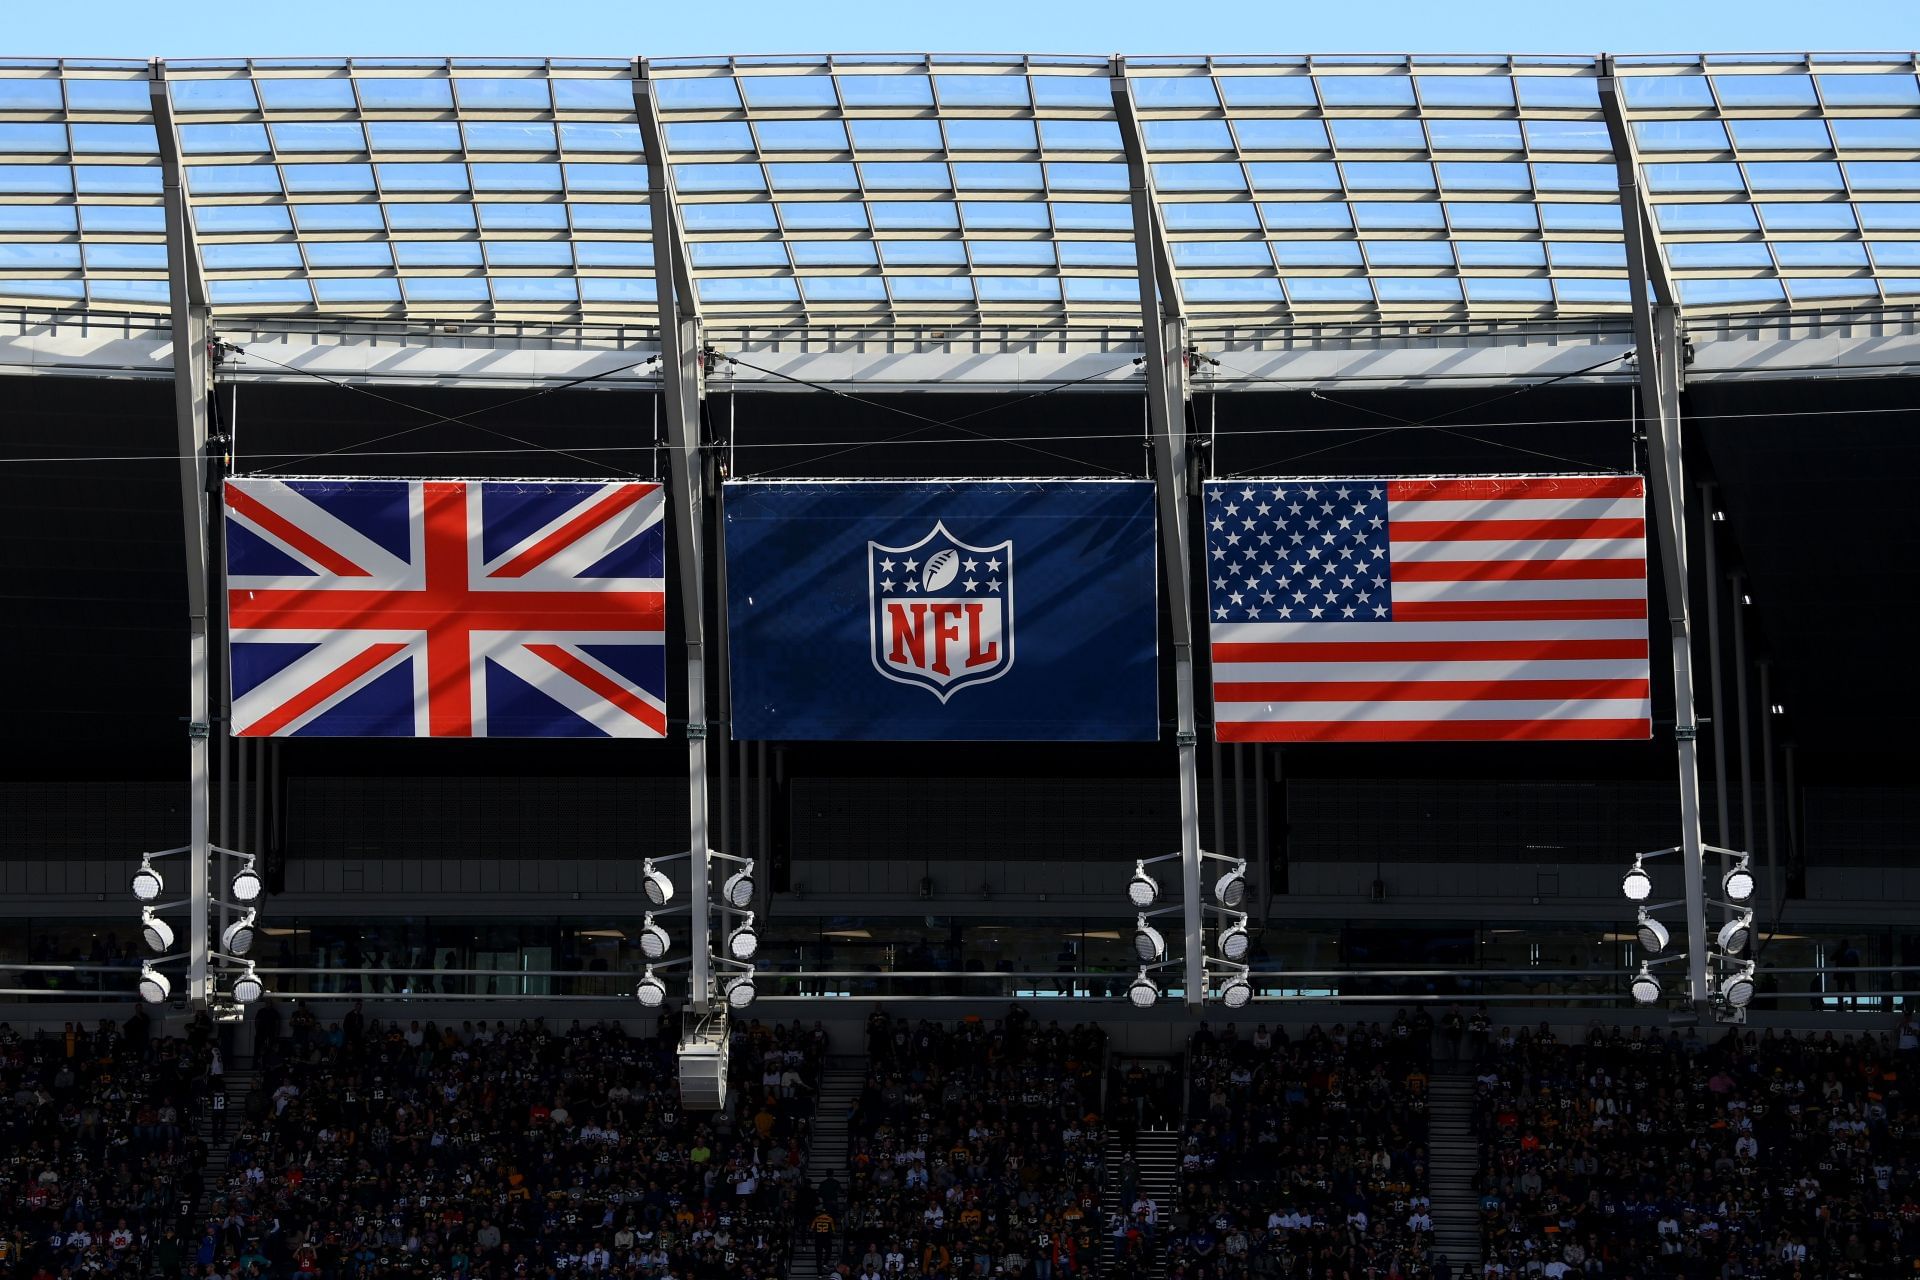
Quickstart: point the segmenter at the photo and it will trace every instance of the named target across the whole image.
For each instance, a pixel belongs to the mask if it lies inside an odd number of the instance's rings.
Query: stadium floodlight
[[[722,890],[723,902],[736,909],[746,908],[752,904],[754,897],[753,866],[749,864],[737,871],[724,882]]]
[[[1651,896],[1652,888],[1651,878],[1645,867],[1642,859],[1636,858],[1631,868],[1624,875],[1621,884],[1623,894],[1629,901],[1644,902]]]
[[[645,917],[639,935],[640,946],[643,954],[648,960],[658,960],[666,955],[672,942],[666,930],[655,921],[652,914],[648,913]]]
[[[1152,1007],[1158,1000],[1160,990],[1143,968],[1128,988],[1128,998],[1134,1007],[1144,1009]]]
[[[252,949],[256,935],[256,912],[249,910],[246,914],[231,922],[222,933],[222,950],[230,955],[244,956]]]
[[[136,900],[144,903],[156,901],[164,890],[164,881],[158,870],[153,867],[150,858],[143,856],[140,866],[132,876],[130,884],[131,893]]]
[[[744,961],[752,959],[757,951],[757,936],[753,923],[753,917],[750,912],[744,921],[733,929],[727,937],[727,951],[734,959]]]
[[[1244,898],[1246,887],[1246,864],[1244,860],[1238,862],[1228,871],[1217,879],[1214,888],[1216,899],[1222,905],[1229,907],[1238,907]]]
[[[243,903],[250,903],[258,899],[263,891],[263,881],[250,859],[233,877],[230,886],[232,896],[235,901]]]
[[[1728,1005],[1734,1008],[1745,1008],[1755,995],[1754,972],[1753,964],[1749,963],[1737,967],[1722,980],[1719,990],[1721,996]]]
[[[171,983],[166,974],[150,965],[143,965],[137,988],[142,999],[151,1004],[164,1003],[170,995]]]
[[[251,964],[234,980],[232,995],[238,1004],[249,1005],[260,1000],[265,993],[264,985]]]
[[[651,860],[647,860],[644,865],[643,874],[643,885],[646,896],[652,905],[662,906],[671,901],[674,895],[674,886],[665,873],[657,869]]]
[[[1144,962],[1151,963],[1161,960],[1166,955],[1166,946],[1164,937],[1159,930],[1149,923],[1146,917],[1143,913],[1137,918],[1135,939],[1137,956]]]
[[[1137,908],[1144,909],[1152,906],[1157,901],[1159,893],[1159,884],[1146,870],[1143,862],[1136,865],[1136,870],[1128,887],[1129,901]]]
[[[1632,997],[1637,1003],[1644,1005],[1652,1004],[1658,1001],[1661,995],[1661,988],[1659,980],[1644,963],[1631,982],[1630,989]]]
[[[664,985],[654,974],[650,965],[645,971],[635,990],[635,995],[641,1005],[647,1008],[659,1008],[666,1000],[666,991]]]
[[[176,937],[171,926],[150,908],[143,908],[141,920],[143,940],[148,948],[157,953],[165,953],[173,944]]]
[[[1665,949],[1670,940],[1670,933],[1667,927],[1648,913],[1643,907],[1638,914],[1637,936],[1641,947],[1650,954],[1658,954]]]
[[[1250,941],[1247,916],[1242,915],[1235,921],[1219,932],[1218,941],[1221,953],[1228,960],[1241,961],[1249,951]]]
[[[1738,914],[1724,923],[1718,931],[1717,942],[1721,950],[1728,953],[1738,953],[1746,948],[1751,938],[1754,913],[1749,909]]]
[[[1749,864],[1750,860],[1747,856],[1742,856],[1728,871],[1723,878],[1722,886],[1726,899],[1735,902],[1744,902],[1751,898],[1754,892],[1756,883]]]
[[[1226,1007],[1234,1009],[1242,1008],[1249,1003],[1252,997],[1252,987],[1245,974],[1236,974],[1226,980],[1220,988],[1220,998]]]
[[[754,972],[750,967],[747,971],[729,980],[725,986],[725,1000],[732,1009],[745,1009],[753,1003],[757,993],[754,984]]]

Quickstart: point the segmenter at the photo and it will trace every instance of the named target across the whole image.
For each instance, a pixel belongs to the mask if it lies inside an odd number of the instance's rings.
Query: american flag
[[[249,477],[224,486],[232,730],[238,736],[556,737],[662,737],[665,733],[662,490],[645,482],[292,479]]]
[[[1217,737],[1222,742],[1645,739],[1650,733],[1644,486],[1638,475],[1213,481],[1204,490],[1205,549]]]

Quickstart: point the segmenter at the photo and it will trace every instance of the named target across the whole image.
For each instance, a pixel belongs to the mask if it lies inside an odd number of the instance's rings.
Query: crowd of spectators
[[[1107,1037],[1097,1025],[1042,1025],[1016,1004],[1002,1019],[965,1018],[953,1026],[873,1015],[867,1030],[868,1076],[851,1120],[847,1201],[833,1237],[823,1232],[815,1247],[822,1274],[834,1268],[857,1280],[1005,1278],[1009,1280],[1062,1280],[1096,1273],[1100,1238],[1100,1202],[1106,1137],[1099,1104]],[[835,1190],[824,1186],[822,1212],[833,1215]]]
[[[1695,1280],[1881,1280],[1920,1272],[1920,1117],[1908,1075],[1920,1062],[1911,1022],[1895,1038],[1873,1032],[1804,1036],[1738,1030],[1713,1040],[1699,1034],[1596,1027],[1569,1043],[1545,1025],[1531,1032],[1504,1029],[1478,1071],[1476,1125],[1482,1140],[1482,1198],[1488,1277],[1628,1277]]]
[[[1229,1025],[1217,1034],[1203,1023],[1189,1044],[1190,1093],[1177,1216],[1162,1225],[1159,1205],[1136,1205],[1128,1229],[1127,1271],[1150,1268],[1159,1235],[1165,1233],[1167,1275],[1175,1280],[1245,1280],[1253,1276],[1329,1280],[1385,1277],[1412,1280],[1429,1276],[1432,1226],[1427,1195],[1427,1088],[1433,1024],[1403,1013],[1390,1024],[1316,1025],[1297,1037],[1264,1025],[1245,1033]]]
[[[206,1152],[195,1125],[212,1087],[218,1061],[210,1021],[198,1020],[183,1038],[150,1037],[145,1014],[138,1013],[123,1026],[105,1019],[93,1031],[78,1023],[24,1038],[0,1023],[0,1277],[147,1276],[158,1268],[177,1276],[185,1251],[177,1227],[198,1196]]]

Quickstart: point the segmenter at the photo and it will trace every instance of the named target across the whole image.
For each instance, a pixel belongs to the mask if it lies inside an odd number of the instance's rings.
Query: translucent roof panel
[[[1129,130],[1114,103],[1109,59],[1095,56],[798,55],[654,60],[650,66],[667,155],[646,155],[629,59],[303,59],[148,62],[10,60],[0,65],[0,298],[79,308],[164,310],[167,303],[166,165],[178,163],[198,268],[217,312],[654,322],[657,314],[650,182],[669,183],[704,314],[745,323],[982,323],[1132,325],[1140,318]],[[1920,75],[1911,54],[1633,56],[1616,61],[1626,134],[1615,140],[1603,111],[1598,58],[1504,56],[1150,57],[1124,66],[1141,159],[1185,314],[1201,326],[1437,317],[1515,319],[1622,314],[1629,297],[1615,142],[1632,149],[1662,266],[1688,310],[1855,307],[1920,298]]]

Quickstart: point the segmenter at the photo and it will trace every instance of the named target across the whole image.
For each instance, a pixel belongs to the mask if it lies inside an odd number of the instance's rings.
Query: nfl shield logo
[[[871,655],[874,666],[885,678],[926,688],[944,703],[961,688],[997,680],[1011,669],[1014,657],[1014,624],[1011,540],[987,547],[963,543],[939,524],[916,543],[901,548],[868,542]]]

